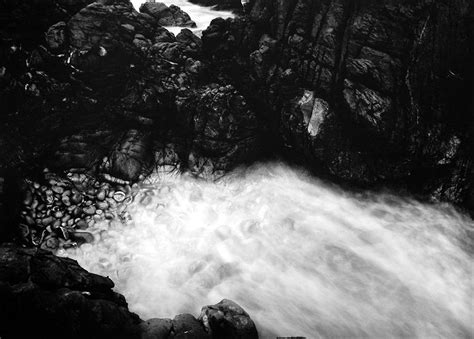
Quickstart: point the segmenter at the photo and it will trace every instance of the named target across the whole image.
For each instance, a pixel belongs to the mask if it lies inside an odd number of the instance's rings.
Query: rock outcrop
[[[191,20],[190,16],[179,7],[174,5],[167,6],[163,3],[148,2],[140,5],[140,12],[148,14],[157,20],[160,25],[165,26],[192,27],[196,27],[196,23]]]
[[[383,185],[404,187],[415,193],[428,194],[435,198],[472,206],[473,158],[472,142],[473,130],[472,101],[469,94],[472,89],[472,75],[470,63],[472,56],[472,5],[464,1],[449,2],[419,1],[399,3],[366,1],[353,3],[329,0],[316,2],[307,0],[280,2],[258,0],[251,2],[249,15],[235,21],[216,19],[203,34],[203,48],[213,63],[215,76],[233,84],[253,106],[272,131],[276,142],[288,157],[302,161],[321,174],[325,174],[341,182],[366,186]]]
[[[0,298],[2,302],[0,306],[0,314],[2,321],[0,325],[0,334],[6,338],[24,338],[28,337],[63,338],[139,338],[137,328],[140,320],[138,316],[128,311],[124,297],[112,291],[114,284],[110,279],[89,273],[83,269],[73,260],[57,257],[48,252],[42,250],[21,248],[11,244],[0,245]]]
[[[253,0],[246,4],[246,14],[232,20],[215,19],[202,35],[202,40],[186,28],[176,37],[161,26],[166,25],[194,26],[190,18],[177,7],[149,3],[138,13],[128,0],[58,0],[28,1],[8,0],[0,2],[0,191],[0,242],[13,240],[55,251],[60,241],[88,242],[90,238],[83,230],[94,217],[105,217],[105,203],[125,199],[126,192],[110,190],[111,183],[125,186],[140,180],[157,167],[171,171],[190,171],[196,175],[215,178],[237,166],[269,155],[283,156],[339,183],[373,187],[380,185],[399,188],[474,210],[473,161],[474,130],[473,101],[474,4],[466,0],[360,1],[324,0]],[[1,245],[0,296],[1,337],[18,337],[33,329],[36,337],[100,337],[179,336],[187,331],[206,336],[239,338],[256,337],[255,327],[243,309],[228,301],[204,308],[199,320],[185,314],[172,319],[155,319],[144,323],[128,311],[124,299],[112,292],[112,281],[86,272],[71,260],[57,258],[45,250]],[[72,184],[64,178],[65,185],[37,185],[46,166],[52,171],[92,178],[94,193],[84,200],[90,187]],[[192,0],[196,3],[240,12],[241,1]],[[25,177],[34,188],[21,189]],[[29,199],[26,210],[21,213],[22,199]],[[54,334],[46,325],[55,321]]]

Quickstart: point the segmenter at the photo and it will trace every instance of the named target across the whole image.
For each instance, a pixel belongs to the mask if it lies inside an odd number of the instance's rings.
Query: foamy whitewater
[[[229,18],[234,17],[233,13],[229,11],[216,11],[209,7],[205,7],[197,5],[191,3],[186,0],[155,0],[158,2],[162,2],[168,6],[175,5],[179,7],[184,11],[189,14],[192,20],[196,22],[197,28],[187,28],[199,35],[201,31],[207,28],[212,20],[218,17],[221,17],[225,19]],[[176,35],[184,28],[182,27],[166,27],[168,30]],[[133,0],[131,1],[134,6],[136,10],[139,10],[140,5],[147,1],[141,0]]]
[[[473,334],[473,227],[472,220],[447,205],[429,205],[387,194],[359,194],[344,192],[285,165],[273,163],[234,172],[218,182],[208,182],[183,175],[155,177],[152,184],[144,185],[128,208],[131,218],[127,224],[117,222],[97,224],[93,230],[97,241],[62,254],[75,258],[88,270],[111,277],[116,284],[116,290],[126,296],[130,309],[145,319],[156,317],[173,317],[181,312],[199,315],[201,307],[228,298],[240,304],[255,321],[261,337],[290,336],[364,338],[470,338]]]

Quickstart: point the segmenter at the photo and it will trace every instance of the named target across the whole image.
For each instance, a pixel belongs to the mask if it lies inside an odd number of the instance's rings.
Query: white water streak
[[[199,35],[201,31],[206,29],[209,25],[212,20],[218,17],[221,17],[225,19],[230,18],[235,16],[229,11],[220,11],[212,10],[212,8],[199,6],[191,3],[186,0],[156,0],[156,2],[162,2],[168,6],[175,5],[179,7],[184,11],[189,14],[192,20],[196,22],[197,28],[188,28]],[[140,5],[146,1],[142,0],[133,0],[131,1],[134,6],[136,10],[139,10]],[[168,30],[176,35],[181,31],[182,27],[166,27]]]
[[[360,196],[333,188],[296,170],[280,164],[270,164],[235,173],[217,184],[180,176],[157,179],[155,184],[143,188],[129,208],[133,221],[126,225],[118,223],[97,225],[95,232],[105,229],[99,242],[70,252],[85,268],[110,277],[116,282],[116,290],[125,295],[132,311],[136,312],[143,318],[170,317],[183,312],[198,314],[201,306],[215,303],[224,298],[232,299],[246,309],[257,324],[261,337],[290,336],[364,338],[467,338],[473,335],[472,321],[473,313],[472,220],[443,205],[429,205],[387,194]]]

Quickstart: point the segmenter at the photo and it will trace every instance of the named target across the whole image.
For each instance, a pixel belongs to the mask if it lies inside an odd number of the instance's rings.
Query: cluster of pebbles
[[[94,241],[94,235],[87,229],[99,222],[108,220],[110,221],[117,220],[125,221],[130,217],[126,211],[127,204],[131,202],[134,190],[129,184],[119,185],[100,180],[82,173],[68,172],[65,178],[44,169],[44,179],[40,182],[27,180],[22,205],[20,231],[21,236],[24,242],[54,252],[61,248],[65,249]]]

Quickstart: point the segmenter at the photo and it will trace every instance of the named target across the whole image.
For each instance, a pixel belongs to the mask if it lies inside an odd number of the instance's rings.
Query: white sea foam
[[[473,335],[473,260],[472,220],[446,205],[430,205],[387,194],[353,194],[327,185],[285,165],[273,163],[235,172],[217,183],[197,180],[184,175],[157,179],[153,184],[143,187],[129,207],[132,221],[127,224],[118,223],[95,225],[94,233],[102,235],[98,241],[67,253],[87,269],[112,278],[116,283],[116,290],[125,295],[131,309],[145,319],[153,317],[170,317],[183,312],[198,314],[201,306],[216,303],[225,297],[234,300],[247,310],[256,323],[262,338],[285,336],[364,338],[468,338]]]
[[[234,16],[230,11],[216,11],[209,7],[205,7],[197,5],[191,3],[186,0],[157,0],[157,2],[162,2],[168,6],[173,5],[179,6],[182,10],[189,14],[192,20],[196,22],[197,26],[196,28],[189,28],[197,34],[200,34],[201,31],[207,28],[212,20],[218,17],[221,17],[225,19],[230,18]],[[146,1],[143,0],[133,0],[131,1],[136,9],[139,10],[140,5]],[[177,34],[181,31],[182,27],[165,27],[170,31],[175,34]]]

